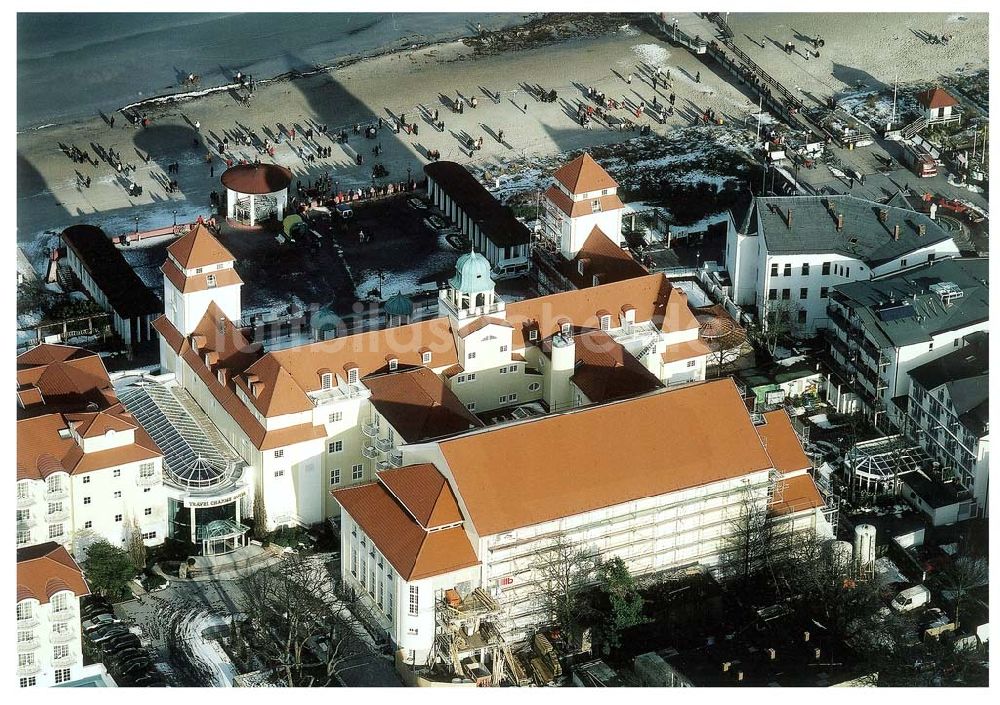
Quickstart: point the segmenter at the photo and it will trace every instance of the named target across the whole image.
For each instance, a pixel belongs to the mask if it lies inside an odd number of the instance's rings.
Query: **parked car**
[[[149,673],[152,667],[152,662],[146,657],[132,660],[118,667],[118,672],[121,679],[129,682],[133,682],[139,678]]]
[[[100,614],[113,614],[113,610],[111,606],[103,602],[99,602],[81,606],[80,613],[82,619],[91,619]]]
[[[106,614],[100,614],[91,619],[83,622],[81,626],[85,633],[92,631],[100,627],[116,623],[119,622],[112,615]]]
[[[137,636],[131,633],[117,635],[101,643],[100,646],[104,653],[109,653],[123,650],[126,648],[137,648],[141,646],[141,642]]]
[[[336,205],[336,210],[342,220],[347,220],[352,218],[354,214],[351,206],[345,203],[341,203]]]
[[[118,666],[138,656],[145,656],[145,652],[139,647],[128,647],[111,653],[106,656],[107,661],[116,666]]]
[[[130,633],[128,629],[124,624],[118,623],[113,624],[98,628],[90,632],[85,635],[92,643],[99,644],[108,639],[120,635]]]

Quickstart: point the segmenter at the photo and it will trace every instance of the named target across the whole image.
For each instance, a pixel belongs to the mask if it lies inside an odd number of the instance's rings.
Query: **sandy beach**
[[[599,124],[584,130],[574,116],[590,85],[612,97],[653,103],[653,87],[639,75],[644,65],[671,71],[671,85],[656,92],[659,102],[676,93],[676,113],[662,126],[645,116],[637,121],[660,135],[693,122],[703,111],[713,109],[729,123],[742,123],[756,107],[719,67],[710,67],[681,47],[674,47],[645,21],[620,26],[607,33],[511,51],[478,52],[460,41],[382,56],[304,78],[272,82],[257,90],[248,109],[225,92],[147,109],[150,128],[134,128],[119,114],[112,129],[99,117],[73,124],[18,134],[18,240],[35,262],[45,234],[78,222],[91,222],[114,234],[141,229],[188,221],[209,211],[209,192],[220,189],[218,178],[224,167],[216,154],[209,164],[210,144],[247,127],[263,137],[320,123],[330,127],[318,144],[332,147],[332,157],[311,162],[299,154],[303,140],[278,144],[274,160],[291,168],[296,178],[304,182],[326,172],[343,187],[371,184],[372,148],[379,142],[383,152],[378,158],[395,181],[420,173],[428,148],[448,158],[502,173],[506,163],[634,138],[638,133],[613,131]],[[890,82],[898,69],[900,81],[934,80],[940,73],[986,66],[986,16],[916,15],[865,15],[864,30],[832,15],[731,15],[736,41],[779,79],[818,98],[855,88],[857,79],[879,83]],[[140,197],[129,197],[126,181],[103,162],[98,167],[76,164],[60,150],[60,143],[94,152],[90,143],[113,148],[137,168],[133,177],[145,190]],[[785,42],[797,33],[822,35],[826,43],[820,60],[789,57],[773,44],[762,49],[747,37]],[[418,125],[417,135],[380,129],[377,141],[353,135],[353,125],[401,115]],[[929,45],[910,30],[956,33],[948,47]],[[458,95],[478,98],[479,107],[454,115],[446,104]],[[559,101],[540,103],[525,90],[534,86],[557,90]],[[446,129],[440,133],[420,113],[438,108]],[[178,189],[168,194],[166,166],[178,163]],[[484,147],[470,156],[463,144],[483,135]],[[346,145],[334,142],[333,131],[349,127],[350,137]],[[250,160],[262,155],[243,146],[232,151]],[[78,186],[78,175],[93,178],[90,189]],[[486,98],[486,92],[500,94],[498,105]],[[359,152],[365,159],[360,167],[353,161]],[[505,145],[493,137],[501,129]]]

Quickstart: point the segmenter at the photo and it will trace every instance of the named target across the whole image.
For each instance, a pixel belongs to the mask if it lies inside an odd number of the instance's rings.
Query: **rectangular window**
[[[592,202],[592,212],[601,212],[601,201],[598,199],[593,199]]]
[[[277,458],[283,457],[283,453],[284,453],[283,449],[279,449],[274,451],[274,457]]]
[[[284,476],[285,471],[283,470],[285,469],[274,470],[273,476],[276,478]]]
[[[507,402],[507,396],[505,395],[501,395],[499,398],[499,403],[503,404]]]
[[[91,480],[90,476],[89,475],[85,475],[82,480],[83,485],[84,484],[89,484]]]
[[[31,534],[29,530],[22,530],[17,532],[17,545],[20,546],[25,544],[29,542],[31,538]]]
[[[122,522],[123,518],[123,515],[121,514],[116,514],[115,517],[115,522]]]
[[[790,300],[790,289],[786,288],[782,290],[782,300]]]
[[[351,572],[354,577],[357,577],[358,565],[358,553],[357,548],[352,547],[351,554]]]
[[[332,388],[333,384],[333,377],[332,373],[325,373],[321,375],[321,389],[328,390]]]
[[[343,412],[334,412],[328,415],[328,423],[337,423],[342,421],[343,417]]]
[[[341,468],[333,468],[330,472],[330,485],[339,485],[341,481]]]
[[[146,532],[141,534],[141,538],[144,540],[156,539],[157,534],[156,530],[151,532]]]
[[[808,276],[810,271],[810,267],[809,263],[803,263],[801,266],[801,275],[804,276]]]
[[[343,448],[343,440],[337,440],[329,443],[328,446],[328,453],[338,453],[342,452]]]
[[[409,585],[409,616],[417,616],[419,607],[419,588],[415,585]]]
[[[195,274],[202,274],[203,272],[203,268],[200,267],[195,269]]]
[[[847,267],[845,276],[848,277],[850,277],[850,267]]]
[[[602,315],[600,318],[600,328],[602,331],[606,331],[610,330],[610,322],[611,318],[610,315]]]
[[[467,359],[469,359],[470,360],[475,358],[476,356],[476,352],[469,352],[467,355]]]
[[[906,260],[905,258],[900,260],[900,265],[901,267],[905,267],[907,263],[907,258]]]
[[[689,368],[694,367],[696,364],[696,360],[691,360],[687,361],[686,366]]]
[[[515,393],[508,395],[508,401],[512,402],[517,401],[517,395],[518,394]]]
[[[374,567],[372,567],[370,571],[370,578],[369,582],[368,589],[370,596],[374,598],[375,596],[376,576]]]
[[[64,532],[62,524],[55,524],[49,526],[49,539],[56,539],[62,537]]]
[[[777,262],[772,262],[771,265],[771,271],[770,273],[772,277],[774,277],[778,276],[779,272],[779,266]]]
[[[207,284],[208,288],[215,288],[216,284],[216,276],[213,274],[207,274]]]
[[[432,359],[432,353],[428,351],[422,352],[422,364],[429,364]]]
[[[538,338],[538,331],[535,329],[533,329],[529,331],[529,340],[532,341],[536,341]]]
[[[394,358],[389,360],[388,365],[388,369],[391,371],[396,371],[398,368],[398,360]]]
[[[784,270],[783,274],[786,278],[787,277],[791,276],[791,264],[787,262],[784,266]]]
[[[807,312],[804,310],[798,310],[798,323],[801,325],[805,325],[807,322]]]
[[[140,465],[139,472],[139,476],[145,478],[152,477],[155,471],[155,467],[154,463],[144,463]]]
[[[500,347],[500,351],[501,353],[509,351],[508,350],[508,346],[506,345],[501,345]]]
[[[92,528],[93,524],[93,522],[89,520],[84,522],[84,528]]]
[[[68,645],[55,645],[53,649],[53,660],[57,659],[64,658],[69,655],[69,649]]]
[[[119,499],[122,497],[122,493],[120,490],[114,492],[114,497],[115,499]]]
[[[363,468],[362,464],[352,465],[352,479],[356,481],[362,479],[363,475]]]
[[[768,292],[768,300],[776,300],[777,298],[777,290],[775,289],[769,289]]]
[[[117,478],[120,477],[121,473],[121,469],[120,468],[116,468],[113,472],[113,477]]]
[[[828,294],[829,290],[828,287],[821,287],[820,294],[820,298],[824,299],[828,298]]]
[[[467,380],[470,381],[474,381],[476,378],[476,373],[469,373],[467,376]]]
[[[829,262],[824,262],[822,265],[822,275],[829,275],[830,273],[831,263]]]
[[[387,593],[386,611],[386,615],[391,619],[393,616],[393,596],[391,590]]]
[[[88,496],[87,496],[83,498],[83,505],[87,505],[91,504],[91,500],[92,498]]]
[[[476,406],[476,402],[471,402],[467,404],[466,405],[468,410],[471,411],[475,411]]]
[[[36,686],[37,681],[35,676],[28,677],[23,677],[19,679],[19,685],[23,688],[28,687],[32,687]]]
[[[377,586],[377,603],[379,608],[382,609],[384,605],[384,585],[382,581],[378,581]]]
[[[808,288],[802,287],[804,288],[800,288],[800,299],[805,300],[803,299],[808,299]]]
[[[154,510],[150,507],[148,507],[144,509],[144,516],[151,516]]]
[[[353,368],[348,371],[348,382],[353,384],[358,382],[358,368]]]
[[[62,669],[56,669],[55,674],[55,683],[58,684],[64,683],[70,680],[70,668],[64,668]]]

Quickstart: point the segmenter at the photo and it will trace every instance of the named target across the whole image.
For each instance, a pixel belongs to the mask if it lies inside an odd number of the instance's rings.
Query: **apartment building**
[[[765,327],[779,317],[794,336],[808,337],[829,325],[828,307],[830,294],[835,287],[851,282],[863,282],[938,260],[958,256],[959,251],[952,238],[933,217],[896,205],[888,205],[852,196],[822,196],[757,197],[741,223],[728,231],[725,258],[726,268],[732,282],[734,302],[738,305],[754,309]]]
[[[955,258],[931,263],[870,281],[849,283],[835,287],[830,295],[828,308],[830,353],[826,360],[829,370],[827,396],[840,412],[863,410],[880,423],[887,421],[898,427],[904,422],[911,370],[962,347],[968,334],[988,329],[989,272],[987,258]]]
[[[752,420],[732,380],[719,380],[531,419],[515,424],[462,431],[438,440],[402,447],[402,467],[377,473],[373,481],[333,492],[341,508],[343,579],[368,606],[395,645],[399,662],[423,667],[437,660],[458,664],[478,653],[477,664],[484,667],[482,650],[520,640],[548,617],[542,604],[538,563],[558,537],[601,558],[621,557],[636,575],[696,566],[718,570],[736,518],[748,502],[767,508],[792,531],[815,531],[820,538],[832,537],[825,504],[809,473],[810,464],[783,410]],[[448,630],[460,622],[470,627],[454,654],[444,647]]]
[[[959,348],[909,371],[910,387],[906,412],[909,422],[907,430],[939,466],[943,476],[956,479],[974,498],[979,516],[988,515],[989,441],[989,364],[988,333],[984,331],[966,335]]]
[[[63,546],[52,541],[18,549],[16,569],[16,630],[17,683],[20,688],[68,684],[102,672],[101,663],[84,667],[82,654],[79,609],[80,598],[87,595],[90,591],[79,567]]]
[[[133,531],[140,533],[147,546],[162,543],[165,535],[162,453],[143,428],[117,400],[105,367],[96,354],[68,346],[43,344],[17,357],[19,414],[17,425],[17,547],[55,542],[75,552],[78,540],[83,542],[103,538],[116,545],[122,545]]]
[[[542,413],[611,400],[656,388],[703,380],[708,351],[684,294],[659,274],[508,304],[496,295],[490,262],[478,253],[463,254],[449,283],[439,294],[439,318],[272,351],[248,339],[240,327],[240,284],[232,255],[205,229],[197,227],[172,245],[164,267],[166,314],[153,323],[161,337],[161,369],[164,383],[175,383],[209,417],[219,439],[243,461],[241,514],[249,513],[258,495],[266,505],[269,526],[317,523],[340,512],[328,490],[372,480],[378,470],[394,463],[407,436],[395,429],[392,438],[371,435],[372,428],[391,429],[385,404],[396,403],[417,411],[439,403],[442,397],[476,415],[511,413]],[[388,374],[410,399],[387,403],[381,375]],[[430,378],[398,374],[423,367],[441,380],[430,385]],[[206,277],[217,276],[211,287]]]

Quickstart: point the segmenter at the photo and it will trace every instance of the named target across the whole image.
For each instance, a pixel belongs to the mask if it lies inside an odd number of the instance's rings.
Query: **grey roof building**
[[[860,260],[873,269],[916,250],[952,238],[936,221],[921,213],[894,205],[886,205],[852,196],[821,196],[762,197],[756,199],[756,208],[762,233],[769,253],[837,253]]]
[[[840,411],[851,410],[840,398],[840,391],[848,390],[859,397],[865,407],[877,415],[888,411],[891,422],[901,423],[905,409],[911,371],[943,356],[964,345],[966,336],[977,331],[986,331],[988,324],[989,275],[987,258],[959,258],[939,261],[870,281],[852,282],[835,287],[830,297],[828,338],[830,346],[831,387],[840,390],[830,396]]]

